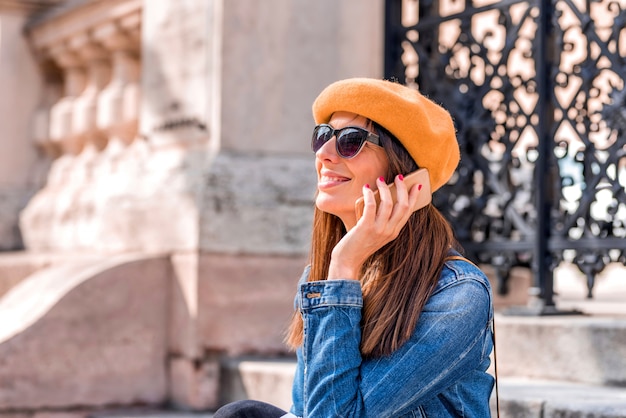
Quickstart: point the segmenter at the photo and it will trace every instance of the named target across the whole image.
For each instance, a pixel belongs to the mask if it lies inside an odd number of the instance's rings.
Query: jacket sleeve
[[[300,285],[298,301],[303,318],[304,330],[303,344],[298,354],[300,358],[302,379],[301,396],[302,400],[301,411],[296,404],[296,414],[305,417],[342,417],[363,416],[363,404],[359,387],[361,358],[360,351],[361,329],[360,325],[362,302],[360,282],[353,280],[331,280],[333,281],[310,282]]]
[[[488,357],[491,346],[485,342],[490,340],[491,301],[488,288],[479,281],[471,280],[458,281],[443,288],[430,298],[423,311],[411,339],[390,356],[364,361],[360,355],[362,294],[359,282],[350,279],[301,283],[297,299],[304,323],[304,342],[298,353],[299,360],[294,389],[294,414],[305,417],[368,417],[401,416],[415,409],[422,403],[440,393],[473,370]]]

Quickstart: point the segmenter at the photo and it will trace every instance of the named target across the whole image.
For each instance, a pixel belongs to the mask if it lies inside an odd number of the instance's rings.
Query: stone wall
[[[315,182],[314,162],[309,140],[312,127],[311,104],[318,93],[330,82],[349,76],[382,76],[382,2],[339,1],[297,2],[282,0],[262,2],[244,0],[219,2],[212,11],[221,29],[208,41],[207,48],[216,48],[216,57],[208,71],[221,81],[209,84],[209,97],[214,106],[205,114],[208,128],[210,161],[202,171],[199,195],[199,230],[198,253],[176,255],[178,289],[188,297],[178,299],[175,329],[181,331],[170,349],[177,356],[172,378],[176,388],[188,388],[171,395],[175,403],[202,408],[211,398],[199,396],[190,387],[210,387],[207,370],[215,370],[215,355],[237,356],[245,354],[288,355],[283,339],[291,314],[296,282],[305,264],[309,244]],[[359,19],[360,25],[347,27],[341,23],[351,19]]]
[[[19,114],[34,123],[18,128],[20,134],[6,133],[9,140],[27,150],[29,164],[41,157],[41,170],[23,169],[16,177],[21,188],[34,173],[42,179],[31,198],[21,196],[14,212],[22,205],[19,227],[28,254],[63,254],[62,260],[84,260],[85,255],[113,258],[120,254],[158,254],[158,260],[168,260],[167,277],[160,283],[166,290],[161,331],[167,337],[164,359],[168,400],[182,408],[201,409],[217,405],[220,358],[248,354],[288,355],[282,339],[291,315],[295,285],[307,260],[315,186],[314,157],[310,150],[311,104],[318,93],[333,80],[354,76],[382,77],[383,1],[333,0],[306,2],[291,0],[195,0],[183,2],[160,2],[136,0],[85,0],[64,2],[22,23],[30,49],[33,97]],[[2,407],[29,408],[17,397]],[[55,408],[63,408],[63,396],[59,395]],[[17,231],[15,216],[7,224]]]
[[[27,278],[0,300],[0,382],[0,416],[29,416],[28,412],[39,410],[53,411],[103,407],[113,405],[160,404],[167,399],[167,329],[168,283],[171,275],[169,259],[165,257],[149,257],[139,254],[101,257],[94,257],[45,268]]]

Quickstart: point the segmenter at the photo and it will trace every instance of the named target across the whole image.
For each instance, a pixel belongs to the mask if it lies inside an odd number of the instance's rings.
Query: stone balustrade
[[[30,20],[26,28],[26,34],[44,79],[40,103],[33,116],[32,135],[35,145],[52,160],[44,188],[38,191],[20,215],[20,227],[26,248],[33,250],[53,250],[74,251],[90,250],[112,252],[144,249],[154,241],[151,237],[131,232],[133,227],[139,228],[137,219],[148,222],[141,212],[146,210],[145,195],[157,194],[156,183],[145,171],[153,157],[145,138],[137,139],[141,110],[141,35],[143,0],[112,0],[63,3]],[[178,160],[171,163],[175,172],[180,165]],[[124,210],[120,209],[119,202],[124,202]]]
[[[50,86],[44,91],[41,105],[35,116],[33,136],[38,146],[54,158],[64,154],[78,155],[88,146],[100,151],[112,142],[128,144],[136,137],[138,123],[140,88],[139,82],[141,5],[141,0],[117,0],[113,2],[95,3],[45,16],[29,26],[28,35],[35,52],[42,63],[42,69]],[[60,71],[63,91],[59,93],[59,77],[53,76]]]

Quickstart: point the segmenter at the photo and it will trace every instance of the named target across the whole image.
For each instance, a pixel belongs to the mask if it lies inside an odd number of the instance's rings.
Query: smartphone
[[[408,191],[410,191],[412,186],[418,184],[422,185],[415,210],[421,209],[431,202],[432,198],[429,174],[427,169],[422,168],[405,176],[403,181],[406,185]],[[355,202],[355,209],[358,220],[362,216],[364,208],[364,198],[362,197]],[[391,182],[389,185],[392,199],[395,205],[397,200],[395,183]],[[380,199],[378,189],[374,193],[377,206],[380,202]]]

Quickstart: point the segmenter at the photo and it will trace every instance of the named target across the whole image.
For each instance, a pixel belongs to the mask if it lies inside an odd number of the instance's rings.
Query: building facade
[[[14,411],[61,411],[122,405],[171,403],[186,409],[210,409],[220,403],[220,361],[242,355],[289,356],[281,339],[291,314],[295,285],[307,257],[315,179],[309,136],[313,124],[310,107],[319,90],[335,80],[353,76],[382,77],[383,1],[204,0],[174,1],[115,0],[41,1],[0,0],[0,223],[2,256],[0,272],[0,382],[12,382],[0,388],[0,415]]]

